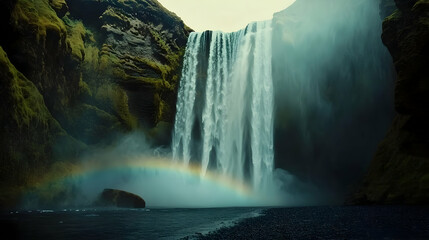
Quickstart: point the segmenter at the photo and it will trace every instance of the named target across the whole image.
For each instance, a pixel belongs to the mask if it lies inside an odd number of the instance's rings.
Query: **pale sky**
[[[249,23],[254,21],[258,21],[271,19],[273,14],[282,10],[292,4],[296,0],[158,0],[162,5],[179,16],[185,23],[187,25],[196,31],[213,30],[219,30],[227,32],[236,31],[243,28]]]

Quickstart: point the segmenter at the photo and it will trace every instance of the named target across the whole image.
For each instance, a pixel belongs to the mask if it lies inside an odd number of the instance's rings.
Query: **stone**
[[[428,66],[429,60],[429,1],[425,0],[395,0],[398,10],[384,20],[382,39],[392,56],[397,74],[397,79],[395,85],[395,109],[398,114],[384,140],[380,143],[366,175],[361,184],[360,188],[348,199],[346,203],[357,204],[429,204],[429,97],[429,70]]]
[[[104,189],[95,203],[96,206],[114,206],[124,208],[145,208],[146,204],[144,200],[139,196],[135,194],[128,192],[120,190],[114,189]]]

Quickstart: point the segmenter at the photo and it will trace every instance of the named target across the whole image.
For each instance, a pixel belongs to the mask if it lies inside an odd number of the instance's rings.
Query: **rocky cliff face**
[[[429,90],[429,0],[395,0],[397,10],[384,20],[382,39],[392,55],[397,75],[395,87],[395,108],[398,113],[385,139],[381,142],[360,190],[353,196],[352,203],[387,204],[429,204]]]
[[[5,0],[0,3],[0,28],[2,35],[0,42],[1,118],[2,132],[0,136],[1,146],[1,186],[23,186],[31,180],[31,176],[46,169],[55,161],[73,159],[84,150],[104,143],[108,143],[118,135],[134,130],[155,129],[149,133],[156,134],[159,129],[168,129],[174,119],[176,91],[181,68],[181,63],[190,29],[173,13],[167,10],[155,0]]]

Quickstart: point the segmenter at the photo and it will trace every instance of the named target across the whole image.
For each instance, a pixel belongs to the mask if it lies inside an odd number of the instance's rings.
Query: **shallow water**
[[[33,211],[14,211],[0,214],[0,222],[5,231],[15,233],[15,238],[22,239],[77,239],[81,240],[86,239],[179,239],[188,236],[195,236],[208,233],[222,227],[231,226],[241,219],[251,217],[258,216],[262,209],[260,208],[211,208],[207,209],[140,209],[136,210],[132,209],[74,209],[52,210],[48,209]]]
[[[429,207],[383,206],[340,207],[318,207],[274,208],[270,209],[260,208],[220,208],[198,209],[143,209],[139,210],[125,209],[100,209],[48,210],[8,212],[0,214],[1,233],[10,232],[15,233],[15,238],[20,239],[174,239],[188,238],[207,239],[429,239]]]

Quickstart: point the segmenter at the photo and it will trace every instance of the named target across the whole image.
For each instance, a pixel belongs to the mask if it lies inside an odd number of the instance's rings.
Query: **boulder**
[[[397,113],[393,123],[384,140],[380,143],[366,175],[360,187],[346,203],[355,204],[400,204],[427,205],[429,201],[429,127],[429,74],[428,66],[429,58],[429,0],[395,0],[397,10],[384,20],[382,39],[392,56],[397,74],[397,79],[395,83],[395,109]]]
[[[120,190],[114,189],[104,189],[102,193],[100,195],[95,203],[95,205],[100,206],[114,206],[124,208],[145,208],[145,201],[139,196],[135,194],[128,192]]]

